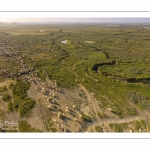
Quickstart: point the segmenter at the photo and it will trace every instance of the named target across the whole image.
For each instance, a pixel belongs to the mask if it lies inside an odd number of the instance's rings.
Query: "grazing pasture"
[[[150,114],[150,34],[149,25],[146,26],[138,24],[132,25],[114,25],[92,24],[15,24],[0,24],[0,112],[2,112],[1,121],[5,120],[2,118],[13,118],[17,121],[19,121],[18,128],[20,132],[99,132],[149,132],[150,128],[150,122],[149,120]],[[9,78],[11,83],[7,82]]]

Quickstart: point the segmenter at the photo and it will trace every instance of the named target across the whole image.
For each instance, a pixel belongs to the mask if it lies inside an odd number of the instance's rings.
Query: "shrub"
[[[102,114],[98,111],[97,110],[97,114],[100,119],[104,119],[103,118]]]
[[[111,112],[115,114],[119,117],[122,118],[123,117],[122,114],[123,116],[121,108],[115,105],[116,106],[111,107]]]
[[[0,88],[0,92],[6,92],[8,90],[7,87],[8,86],[4,86]]]
[[[148,97],[140,93],[131,91],[128,91],[128,96],[130,101],[135,104],[140,103],[141,105],[143,101],[145,103],[148,99]]]
[[[19,96],[14,95],[16,96],[13,96],[14,102],[14,107],[15,111],[17,111],[19,107],[19,105],[23,102],[23,98],[22,100]]]
[[[21,82],[23,81],[18,80],[15,85],[12,89],[13,95],[16,95],[22,97],[20,98],[24,98],[26,96],[27,92],[27,90],[28,90],[30,86],[29,83]]]
[[[147,128],[146,127],[146,122],[143,120],[141,120],[140,123],[143,129]]]
[[[2,99],[7,102],[11,100],[11,98],[9,94],[3,94],[3,95]]]
[[[112,124],[111,122],[109,125],[109,127],[115,131],[116,132],[123,132],[123,129],[121,125],[116,123]]]
[[[47,131],[52,132],[56,132],[57,130],[54,126],[54,122],[51,121],[51,118],[47,119],[48,120],[44,123],[46,123],[46,127]]]
[[[91,117],[83,113],[80,115],[82,115],[82,119],[87,122],[91,122],[92,121]]]
[[[140,123],[137,121],[135,121],[134,124],[134,128],[135,130],[139,130],[141,127]]]
[[[127,115],[128,115],[132,116],[137,115],[137,110],[134,108],[127,108],[126,111],[127,111]]]
[[[109,118],[109,117],[106,113],[102,112],[103,119],[104,118]]]
[[[26,122],[28,121],[19,121],[19,131],[23,132],[27,132],[30,131],[31,125]]]
[[[10,82],[9,89],[11,89],[15,86],[13,85],[15,84],[11,83]]]
[[[22,132],[42,132],[38,129],[30,127],[32,126],[26,121],[20,121],[18,122],[19,124],[19,131]]]
[[[97,132],[103,132],[103,128],[100,126],[95,126],[96,133]]]
[[[26,101],[22,102],[19,108],[19,110],[20,116],[25,117],[30,116],[31,111],[34,107],[36,102],[32,100],[24,100]]]
[[[8,103],[8,109],[11,113],[12,112],[14,111],[13,104],[11,101],[9,102]]]
[[[115,124],[114,127],[114,131],[117,132],[123,132],[123,129],[121,125],[117,124]]]

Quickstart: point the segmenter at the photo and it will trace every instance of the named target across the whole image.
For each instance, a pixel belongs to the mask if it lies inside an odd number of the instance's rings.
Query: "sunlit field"
[[[150,34],[149,25],[121,25],[115,26],[99,24],[50,24],[41,25],[31,24],[1,24],[0,27],[0,114],[0,121],[3,125],[6,120],[10,121],[18,122],[18,126],[14,129],[1,126],[1,132],[150,132],[150,122],[149,120],[150,114]]]

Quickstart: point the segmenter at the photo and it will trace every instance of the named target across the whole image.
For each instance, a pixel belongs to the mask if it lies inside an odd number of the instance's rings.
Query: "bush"
[[[13,95],[21,96],[19,97],[24,98],[27,94],[27,90],[28,90],[30,86],[29,83],[21,82],[23,81],[18,80],[15,85],[15,87],[14,85],[12,89]]]
[[[30,127],[32,126],[26,121],[20,121],[18,122],[19,124],[19,131],[22,132],[42,132],[38,129]]]
[[[114,127],[114,131],[117,132],[123,132],[123,129],[121,125],[117,124],[115,124]]]
[[[19,110],[20,116],[25,117],[30,116],[31,111],[34,107],[36,102],[32,100],[24,100],[26,101],[22,102],[19,108]]]
[[[116,132],[123,132],[123,129],[121,125],[116,123],[112,124],[109,124],[110,128],[114,130]]]
[[[140,123],[142,128],[145,129],[146,127],[146,122],[143,120],[141,120]]]
[[[8,90],[7,87],[8,86],[4,86],[0,88],[0,92],[6,92]]]
[[[9,89],[11,89],[15,86],[13,85],[15,84],[11,83],[10,82]]]
[[[54,126],[54,122],[51,121],[51,118],[47,119],[48,120],[44,123],[46,123],[46,128],[48,132],[56,132],[57,130]]]
[[[31,128],[31,125],[26,122],[28,121],[19,121],[19,131],[22,132],[29,132]]]
[[[148,97],[140,93],[132,91],[128,91],[128,96],[130,101],[135,104],[140,103],[141,105],[143,101],[145,103],[148,99]]]
[[[109,118],[109,117],[106,113],[102,112],[103,119],[104,118]]]
[[[102,114],[98,111],[97,110],[97,114],[100,119],[104,119],[103,118]]]
[[[3,94],[3,95],[2,99],[7,102],[11,100],[11,98],[9,94]]]
[[[80,115],[82,115],[82,119],[87,122],[91,122],[92,121],[91,117],[83,113]]]
[[[127,115],[128,115],[132,116],[137,115],[137,110],[134,108],[127,108],[126,111],[127,111]]]
[[[97,132],[103,132],[103,128],[100,126],[95,126],[96,133]]]
[[[16,96],[13,96],[14,102],[14,107],[15,111],[17,111],[19,107],[19,105],[23,102],[23,98],[22,100],[19,96],[14,95]]]
[[[137,121],[135,121],[134,124],[134,128],[135,130],[139,130],[141,127],[140,123]]]
[[[3,92],[4,92],[8,91],[7,86],[3,86],[2,88]]]
[[[116,106],[111,107],[111,112],[115,114],[119,117],[122,118],[123,117],[122,114],[123,116],[121,108],[115,105]]]
[[[11,101],[9,102],[8,103],[8,109],[11,113],[12,112],[14,111],[13,104]]]

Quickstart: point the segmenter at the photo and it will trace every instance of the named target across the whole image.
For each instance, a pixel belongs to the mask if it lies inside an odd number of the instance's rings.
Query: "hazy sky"
[[[97,22],[104,23],[102,22],[111,23],[150,23],[150,18],[0,18],[0,22]]]

